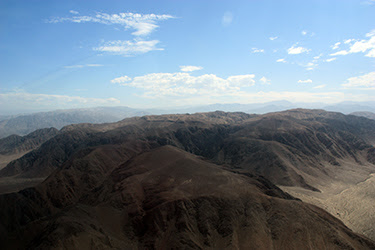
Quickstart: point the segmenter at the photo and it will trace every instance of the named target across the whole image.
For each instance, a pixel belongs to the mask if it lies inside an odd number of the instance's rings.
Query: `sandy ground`
[[[281,189],[296,197],[297,197],[304,201],[318,206],[323,208],[341,220],[350,228],[354,231],[362,234],[374,240],[375,240],[375,174],[370,174],[364,180],[354,184],[350,184],[341,182],[332,183],[324,187],[320,187],[321,193],[312,191],[297,187],[288,187],[282,186]]]

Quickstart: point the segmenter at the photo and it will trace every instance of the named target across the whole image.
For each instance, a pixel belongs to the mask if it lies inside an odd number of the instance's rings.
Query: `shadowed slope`
[[[345,166],[346,161],[363,167],[354,169],[355,175],[353,181],[360,181],[375,170],[374,166],[366,166],[367,161],[373,162],[374,157],[373,148],[366,139],[370,138],[375,132],[375,121],[364,118],[317,110],[291,110],[286,112],[273,113],[260,116],[253,116],[242,113],[232,113],[218,112],[189,115],[170,115],[141,117],[126,119],[117,123],[96,125],[88,124],[73,125],[65,127],[60,134],[43,144],[41,148],[26,155],[22,158],[10,164],[0,172],[0,176],[39,177],[45,177],[64,163],[76,151],[89,147],[103,145],[119,145],[136,140],[155,143],[159,145],[173,145],[195,154],[203,156],[219,164],[226,164],[235,168],[239,167],[264,176],[276,184],[287,186],[298,186],[312,190],[318,191],[321,184],[352,171],[351,167]]]
[[[166,249],[175,248],[198,249],[247,249],[251,248],[262,249],[370,249],[375,247],[375,243],[354,234],[339,221],[319,208],[295,200],[267,181],[249,175],[232,172],[214,164],[206,162],[195,156],[174,147],[164,146],[139,155],[114,169],[97,188],[83,196],[73,207],[66,207],[54,215],[29,224],[18,234],[24,241],[7,241],[8,246],[34,248],[78,248],[82,249],[103,248],[121,248],[134,249],[145,248]],[[47,182],[60,182],[52,177]]]
[[[56,136],[46,142],[38,149],[13,162],[0,172],[0,176],[35,177],[45,177],[53,173],[46,181],[48,188],[45,184],[11,195],[0,197],[0,205],[3,205],[5,219],[1,221],[4,231],[14,219],[16,228],[20,225],[26,225],[31,221],[73,205],[80,200],[85,200],[87,204],[78,208],[95,215],[98,211],[91,211],[92,192],[98,197],[111,197],[118,194],[109,192],[109,184],[118,181],[106,178],[110,172],[129,159],[147,150],[166,145],[170,145],[202,157],[216,164],[222,164],[238,175],[249,174],[250,179],[261,174],[274,184],[296,188],[306,191],[310,190],[312,194],[329,194],[343,191],[335,186],[342,187],[364,181],[374,170],[375,150],[369,138],[375,134],[375,121],[363,118],[318,110],[291,110],[288,111],[257,116],[240,113],[230,113],[218,112],[188,115],[170,115],[141,117],[126,119],[117,123],[96,125],[84,124],[67,126]],[[26,207],[25,212],[21,214],[19,207],[11,207],[3,204],[21,204]],[[108,200],[112,212],[118,200]],[[103,199],[96,204],[106,204],[107,200]],[[167,186],[170,194],[174,190],[172,186]],[[368,214],[361,211],[360,214],[374,215],[370,210]],[[110,183],[101,187],[103,180]],[[179,190],[181,196],[187,190]],[[162,179],[165,186],[169,180]],[[263,191],[271,195],[274,191]],[[265,184],[257,177],[258,182]]]
[[[14,160],[20,157],[26,153],[40,146],[44,142],[58,134],[58,130],[54,128],[50,128],[44,129],[37,130],[25,136],[12,135],[2,139],[0,139],[0,169],[7,165],[10,161]]]

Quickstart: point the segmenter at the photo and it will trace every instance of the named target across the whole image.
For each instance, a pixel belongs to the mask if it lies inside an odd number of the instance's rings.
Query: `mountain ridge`
[[[152,166],[145,168],[147,161],[139,161],[148,152],[155,157],[161,157],[159,150],[165,150],[172,155],[179,155],[188,159],[192,157],[203,166],[210,164],[238,177],[234,178],[250,178],[256,187],[268,187],[260,190],[265,195],[289,200],[291,196],[279,190],[278,186],[285,190],[291,190],[296,197],[305,200],[301,195],[309,191],[312,197],[339,193],[349,185],[355,185],[367,179],[370,174],[375,172],[375,149],[371,137],[375,131],[375,121],[366,118],[319,110],[294,109],[282,112],[271,113],[263,115],[252,115],[244,113],[230,113],[219,111],[206,113],[171,115],[156,115],[128,118],[115,123],[97,124],[81,124],[69,125],[60,130],[58,134],[46,141],[41,146],[17,160],[12,162],[0,172],[0,178],[47,178],[39,185],[16,193],[0,196],[0,203],[18,203],[29,208],[20,218],[17,209],[3,207],[0,213],[7,216],[0,231],[6,231],[9,227],[13,230],[37,220],[43,215],[52,215],[73,205],[77,213],[88,213],[99,217],[96,206],[110,206],[109,210],[118,209],[124,206],[118,199],[122,194],[116,193],[116,186],[123,180],[129,181],[127,175],[120,171],[133,162],[137,162],[130,175],[139,178],[146,173],[152,173]],[[155,175],[156,180],[161,179],[157,186],[164,187],[165,191],[157,189],[157,193],[170,192],[174,195],[179,194],[180,198],[164,208],[186,206],[178,200],[184,200],[183,190],[175,191],[168,183],[177,177],[159,179],[161,175]],[[127,230],[145,232],[145,228],[135,229],[133,224]],[[131,192],[132,188],[129,183],[123,192]],[[213,201],[210,193],[209,204],[219,202],[215,197]],[[163,170],[164,175],[173,173],[173,169]],[[198,206],[199,202],[195,199],[189,206]],[[110,190],[115,192],[117,198],[111,199]],[[184,162],[171,164],[178,169]],[[330,190],[330,185],[339,185],[338,188]],[[134,192],[139,194],[138,199],[145,190]],[[361,225],[356,232],[364,232]],[[156,186],[150,187],[151,196]],[[374,237],[369,230],[368,237]],[[140,187],[138,182],[133,187]],[[13,228],[11,221],[16,222]],[[141,207],[145,204],[139,201]]]
[[[75,109],[59,110],[9,116],[2,116],[0,123],[0,138],[8,136],[12,134],[25,135],[35,130],[44,128],[53,127],[59,129],[66,125],[80,123],[107,123],[119,121],[127,117],[149,115],[175,114],[176,113],[182,114],[187,113],[212,112],[216,110],[222,110],[226,112],[239,112],[263,114],[271,112],[278,112],[289,109],[301,108],[310,109],[323,109],[334,112],[341,112],[347,114],[357,111],[368,112],[375,112],[375,102],[343,102],[329,105],[322,103],[294,103],[284,100],[261,103],[256,103],[244,104],[234,103],[224,104],[220,103],[188,107],[183,107],[156,109],[137,109],[124,106],[112,107],[99,107],[79,109]]]

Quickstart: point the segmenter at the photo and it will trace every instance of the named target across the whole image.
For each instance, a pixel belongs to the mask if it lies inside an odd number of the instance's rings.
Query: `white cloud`
[[[45,108],[49,109],[54,108],[75,108],[90,107],[104,105],[117,105],[121,102],[115,98],[89,98],[77,96],[58,95],[48,94],[37,94],[22,92],[12,92],[10,93],[0,93],[0,105],[3,108],[7,107],[10,109],[25,109],[25,107],[28,109],[36,109]]]
[[[356,77],[352,77],[347,79],[347,83],[341,85],[344,87],[347,88],[371,89],[375,89],[375,72],[370,72],[370,73],[360,76]]]
[[[72,10],[68,11],[72,14],[77,15],[79,14],[79,12],[74,10]]]
[[[106,52],[117,55],[127,56],[131,56],[139,54],[143,54],[151,51],[164,50],[163,48],[159,48],[155,46],[160,42],[157,40],[146,41],[142,40],[126,41],[116,40],[118,41],[111,41],[104,43],[104,45],[94,48],[92,49],[96,51]]]
[[[332,58],[327,59],[324,61],[328,62],[331,62],[337,59],[338,58],[334,57]]]
[[[340,44],[342,43],[340,42],[335,43],[333,46],[331,46],[333,50],[334,50],[338,49]]]
[[[373,49],[369,51],[368,54],[365,55],[368,57],[375,57],[375,49]]]
[[[231,103],[235,102],[240,103],[259,102],[273,101],[286,99],[292,102],[311,102],[334,103],[350,100],[353,101],[369,101],[375,98],[367,93],[355,95],[355,94],[339,92],[322,92],[318,93],[304,92],[273,91],[267,92],[251,92],[247,87],[255,85],[254,75],[245,75],[231,76],[225,79],[212,74],[208,74],[197,76],[193,76],[188,73],[180,72],[176,73],[161,73],[149,74],[132,78],[125,76],[118,78],[112,80],[121,85],[140,89],[144,92],[140,97],[157,100],[160,106],[181,105],[188,103],[202,104],[219,103]],[[326,87],[321,85],[312,88],[319,89]]]
[[[135,30],[131,35],[140,36],[144,36],[149,34],[159,27],[157,24],[157,22],[170,19],[175,17],[168,15],[144,14],[132,13],[128,12],[128,13],[111,14],[103,13],[98,13],[94,15],[90,16],[84,16],[62,17],[55,17],[47,21],[53,23],[68,22],[79,23],[83,23],[90,22],[103,24],[108,25],[117,25],[121,26],[126,30],[130,29]]]
[[[120,84],[126,82],[131,81],[131,78],[127,76],[124,76],[116,78],[110,81],[113,83],[118,83]]]
[[[375,36],[375,29],[366,34],[366,37],[371,37]],[[354,39],[353,38],[353,40],[354,40]],[[375,1],[375,0],[374,0],[374,1]]]
[[[226,11],[228,12],[225,12],[222,18],[222,24],[224,27],[228,26],[232,23],[233,19],[233,15],[232,12]]]
[[[99,64],[86,64],[84,65],[70,65],[63,67],[66,68],[78,68],[93,67],[101,67],[105,65]]]
[[[315,60],[321,59],[319,58],[324,55],[322,54],[322,52],[321,54],[312,58]]]
[[[310,62],[305,65],[300,65],[306,68],[306,70],[313,70],[319,65],[313,62]],[[314,61],[316,61],[315,59]]]
[[[129,86],[145,90],[144,97],[155,98],[165,96],[182,96],[199,95],[222,96],[233,95],[239,91],[244,87],[249,87],[255,85],[254,74],[231,76],[225,79],[212,74],[208,74],[197,76],[193,76],[188,73],[179,72],[177,73],[155,73],[142,76],[137,76],[132,79],[126,75],[112,80],[111,82],[118,83],[123,86]]]
[[[375,30],[373,30],[373,31],[367,34],[366,33],[366,37],[370,37],[369,40],[363,40],[355,42],[350,48],[349,53],[360,53],[358,52],[364,53],[368,51],[368,53],[364,56],[371,57],[375,57]]]
[[[346,55],[354,53],[368,53],[364,56],[369,57],[375,57],[375,30],[373,30],[365,35],[368,39],[359,40],[351,39],[344,40],[344,44],[349,44],[350,46],[348,50],[342,50],[335,53],[331,54],[331,56],[344,55]]]
[[[344,50],[343,50],[330,54],[330,56],[345,55],[349,54],[349,52]]]
[[[197,66],[180,66],[180,70],[184,72],[190,72],[200,70],[204,69],[202,68],[204,67]]]
[[[310,79],[306,79],[308,80],[298,80],[298,83],[312,83],[312,80]]]
[[[270,85],[270,83],[271,85],[270,80],[263,76],[260,80],[261,84],[268,85]]]
[[[308,35],[308,36],[312,37],[316,34],[314,32],[306,31],[308,30],[304,30],[300,32],[302,33],[301,34],[304,36]]]
[[[288,54],[297,54],[306,53],[310,51],[311,50],[306,48],[299,46],[301,47],[294,47],[298,44],[296,44],[294,45],[287,50]]]
[[[284,58],[276,60],[276,62],[285,63],[286,63],[286,60]]]
[[[264,53],[264,49],[252,48],[252,53]]]
[[[278,37],[276,36],[274,37],[270,37],[268,38],[272,41],[278,39]]]
[[[319,85],[312,88],[316,89],[321,89],[326,87],[326,85],[324,84],[323,85]]]

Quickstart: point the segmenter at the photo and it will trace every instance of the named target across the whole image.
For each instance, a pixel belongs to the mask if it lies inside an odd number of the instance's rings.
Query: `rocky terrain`
[[[372,230],[367,230],[374,215],[367,205],[373,203],[373,191],[354,200],[359,203],[356,209],[342,212],[353,197],[361,192],[359,183],[367,182],[375,171],[375,121],[365,118],[317,110],[296,109],[283,112],[255,115],[219,112],[178,115],[149,116],[129,118],[116,123],[106,124],[82,124],[66,126],[58,133],[27,154],[9,164],[0,171],[0,180],[10,178],[18,179],[39,178],[39,184],[19,192],[0,195],[0,230],[1,240],[7,248],[82,248],[86,249],[123,248],[178,248],[245,249],[249,247],[261,249],[371,249],[375,247],[374,241],[358,234],[364,234],[375,240]],[[337,219],[320,208],[303,202],[304,200],[322,207],[332,213]],[[281,190],[277,186],[303,200],[297,199]],[[357,212],[367,217],[358,220]],[[352,232],[338,218],[357,232]],[[346,193],[336,200],[334,195]],[[351,219],[360,223],[350,224]]]

